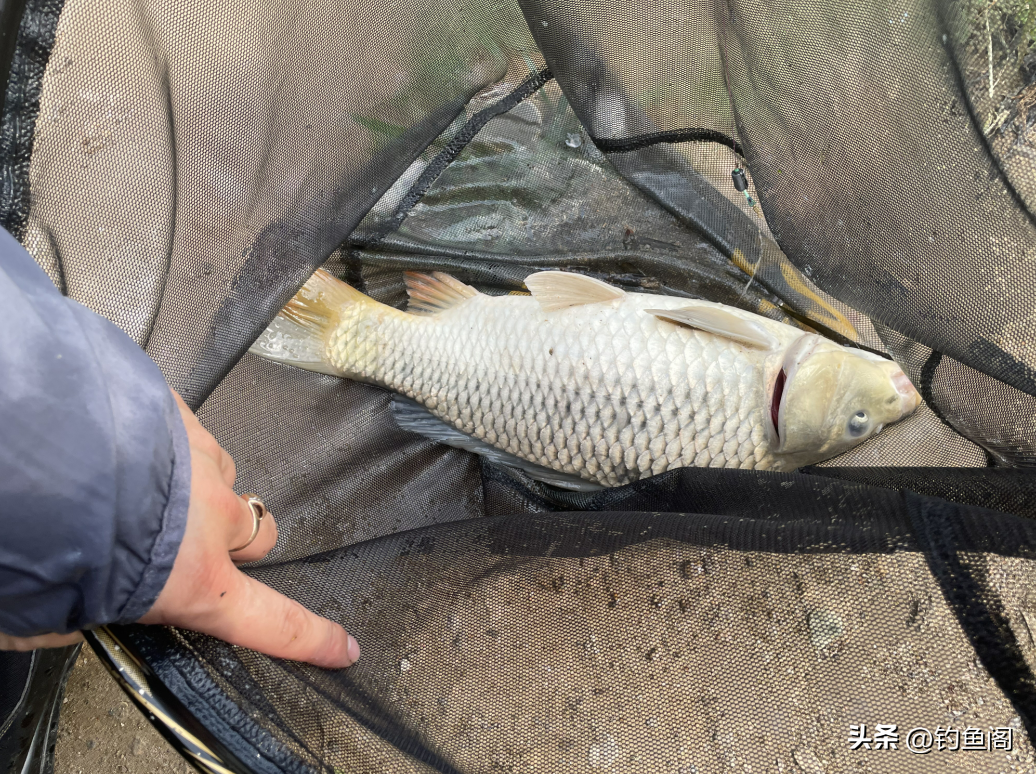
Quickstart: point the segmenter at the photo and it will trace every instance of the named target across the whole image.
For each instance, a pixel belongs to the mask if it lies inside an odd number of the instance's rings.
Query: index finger
[[[340,626],[315,614],[300,604],[236,569],[227,576],[227,588],[202,629],[197,621],[181,624],[232,643],[280,658],[302,661],[329,668],[348,667],[360,657],[357,641]]]

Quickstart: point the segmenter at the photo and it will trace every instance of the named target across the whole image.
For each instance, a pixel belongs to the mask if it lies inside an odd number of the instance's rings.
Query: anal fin
[[[496,464],[522,470],[535,480],[571,491],[594,492],[603,489],[601,485],[530,462],[463,433],[437,417],[422,405],[396,394],[392,400],[392,414],[399,427],[437,442],[477,454]]]

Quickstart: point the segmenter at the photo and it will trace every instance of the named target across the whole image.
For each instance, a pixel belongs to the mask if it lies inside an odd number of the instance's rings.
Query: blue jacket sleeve
[[[168,578],[185,529],[190,485],[190,455],[185,430],[173,398],[158,367],[126,334],[104,319],[62,295],[17,241],[0,229],[0,631],[18,636],[71,631],[106,623],[135,621],[151,607]]]

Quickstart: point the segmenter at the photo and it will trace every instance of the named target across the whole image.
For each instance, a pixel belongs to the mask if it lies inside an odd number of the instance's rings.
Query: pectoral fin
[[[406,398],[397,395],[392,398],[391,411],[399,428],[421,435],[434,441],[480,455],[496,464],[519,469],[527,473],[532,479],[571,491],[590,492],[602,490],[602,486],[575,476],[563,473],[529,462],[461,432],[436,416],[423,406]]]
[[[776,349],[778,345],[777,339],[758,324],[720,307],[702,304],[674,310],[644,310],[649,314],[676,324],[683,325],[727,338],[749,346],[764,349]]]
[[[545,313],[574,306],[612,301],[624,297],[625,291],[594,278],[569,272],[545,271],[529,275],[524,282]]]

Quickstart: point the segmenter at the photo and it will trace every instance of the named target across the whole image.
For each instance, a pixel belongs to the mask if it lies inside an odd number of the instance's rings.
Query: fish
[[[250,349],[271,360],[376,385],[395,393],[392,410],[400,426],[436,441],[484,455],[491,461],[523,470],[534,479],[570,490],[590,491],[619,486],[680,467],[714,467],[784,471],[823,461],[856,446],[917,409],[921,397],[898,364],[868,351],[846,347],[810,332],[720,303],[625,290],[575,272],[540,271],[525,278],[529,294],[489,296],[443,272],[404,274],[409,300],[406,312],[376,301],[321,269],[317,270]]]

